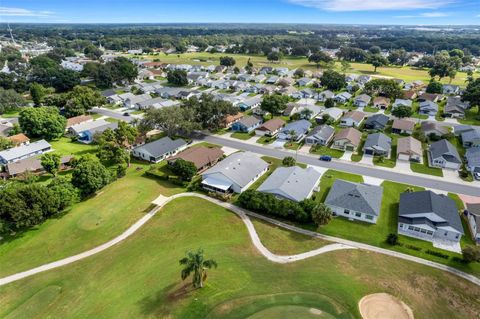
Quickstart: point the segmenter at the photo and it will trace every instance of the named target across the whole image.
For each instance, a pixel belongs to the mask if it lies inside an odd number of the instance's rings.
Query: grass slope
[[[90,249],[111,239],[118,235],[150,210],[150,202],[160,194],[169,195],[182,191],[182,189],[158,180],[142,177],[146,169],[144,164],[133,164],[124,178],[118,180],[107,186],[94,197],[75,205],[69,212],[56,218],[49,219],[44,223],[28,231],[2,241],[0,247],[0,277],[28,269]]]
[[[477,318],[480,310],[480,288],[447,273],[405,261],[360,250],[353,250],[333,252],[295,263],[284,265],[271,263],[258,253],[252,245],[245,227],[238,217],[220,207],[197,198],[183,198],[170,203],[142,229],[124,242],[106,251],[74,264],[28,278],[0,288],[1,304],[0,317],[31,318],[55,317],[65,318],[246,318],[271,308],[292,306],[317,308],[337,318],[360,318],[356,303],[365,295],[378,292],[387,292],[399,298],[412,308],[416,318]],[[193,291],[180,281],[180,268],[178,261],[186,251],[203,247],[207,256],[216,260],[220,268],[210,271],[205,289]],[[276,237],[277,228],[265,229]],[[276,317],[276,311],[271,316],[267,315],[262,318]]]

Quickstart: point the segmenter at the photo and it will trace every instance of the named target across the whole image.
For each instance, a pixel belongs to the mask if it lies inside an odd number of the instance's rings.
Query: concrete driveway
[[[374,156],[366,154],[364,154],[362,158],[359,162],[360,163],[365,165],[369,165],[374,166],[373,161]]]
[[[410,163],[409,161],[399,160],[397,160],[396,165],[394,168],[394,170],[402,172],[411,172]]]
[[[351,161],[351,157],[353,153],[352,151],[345,151],[344,153],[339,159],[347,161]]]
[[[442,169],[442,170],[444,177],[445,178],[450,181],[458,182],[459,181],[463,181],[459,176],[458,171],[449,169]]]

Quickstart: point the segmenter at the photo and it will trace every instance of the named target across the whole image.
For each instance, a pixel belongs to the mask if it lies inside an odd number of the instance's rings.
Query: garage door
[[[373,150],[367,149],[365,150],[365,154],[369,155],[373,155]]]
[[[409,155],[407,154],[399,154],[398,159],[401,160],[405,161],[409,161]]]

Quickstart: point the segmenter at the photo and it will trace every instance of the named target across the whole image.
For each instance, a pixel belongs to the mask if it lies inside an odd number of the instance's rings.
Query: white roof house
[[[268,170],[268,163],[255,154],[250,152],[239,152],[233,154],[221,161],[211,168],[206,171],[202,174],[202,185],[205,189],[217,192],[227,192],[232,191],[236,193],[240,193],[244,191]]]
[[[280,167],[275,170],[257,190],[261,192],[272,194],[282,199],[287,199],[298,202],[311,197],[319,182],[321,175],[321,173],[311,167],[304,169],[297,166],[291,167]]]
[[[42,154],[51,150],[51,146],[46,140],[41,140],[17,147],[14,147],[0,152],[0,164],[6,164],[19,161],[27,158]]]

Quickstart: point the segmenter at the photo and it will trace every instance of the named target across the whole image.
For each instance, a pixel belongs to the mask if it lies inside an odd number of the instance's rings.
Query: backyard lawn
[[[360,250],[345,250],[333,252],[290,264],[277,264],[268,261],[254,248],[244,225],[238,217],[222,208],[198,198],[182,198],[172,202],[129,239],[101,253],[76,263],[1,287],[2,305],[0,312],[1,318],[30,318],[34,317],[83,318],[247,318],[276,307],[297,306],[303,309],[315,308],[323,312],[322,318],[359,318],[358,302],[364,295],[380,292],[387,292],[399,298],[411,308],[416,318],[477,318],[480,307],[480,287],[445,272],[399,259]],[[189,281],[181,282],[179,260],[188,250],[204,249],[206,257],[217,261],[219,268],[210,270],[205,289],[191,290]],[[260,233],[268,248],[272,238],[282,238],[287,251],[301,251],[317,246],[306,240],[264,224]],[[272,249],[283,249],[276,244]],[[274,315],[261,318],[279,318]]]
[[[62,137],[60,139],[48,142],[52,145],[54,152],[60,155],[71,155],[80,156],[88,154],[94,154],[96,151],[96,147],[92,145],[85,144],[78,142],[72,142],[70,138]]]
[[[148,167],[144,164],[133,164],[126,176],[108,185],[94,197],[74,205],[68,212],[60,216],[48,220],[42,224],[16,236],[4,238],[0,243],[0,276],[4,276],[78,253],[105,242],[118,235],[150,210],[150,202],[161,194],[169,196],[185,190],[163,181],[142,176]]]

